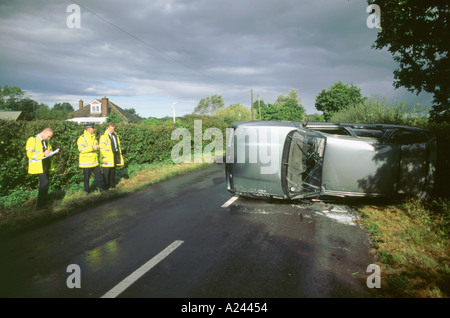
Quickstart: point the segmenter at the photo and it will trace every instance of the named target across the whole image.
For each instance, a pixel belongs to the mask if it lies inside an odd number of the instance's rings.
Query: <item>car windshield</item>
[[[325,142],[325,138],[314,132],[307,133],[300,131],[294,131],[288,135],[286,142],[284,163],[285,167],[284,172],[285,177],[283,181],[285,190],[291,198],[312,196],[320,192],[323,155]]]

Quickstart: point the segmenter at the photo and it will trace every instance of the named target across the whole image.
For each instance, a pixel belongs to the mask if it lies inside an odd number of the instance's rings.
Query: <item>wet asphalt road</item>
[[[227,201],[234,196],[226,190],[224,166],[219,164],[205,170],[168,180],[132,195],[97,206],[75,215],[0,241],[0,297],[101,297],[113,290],[127,277],[145,264],[151,263],[159,256],[157,263],[146,269],[115,297],[227,298],[370,297],[366,282],[366,267],[374,261],[369,252],[370,247],[366,233],[354,223],[355,216],[348,207],[317,202],[312,204],[258,200],[239,198],[233,202]],[[178,246],[162,257],[161,252],[176,241]],[[80,288],[68,288],[67,279],[81,283]],[[78,265],[80,275],[74,278],[74,271],[67,268],[72,264]]]

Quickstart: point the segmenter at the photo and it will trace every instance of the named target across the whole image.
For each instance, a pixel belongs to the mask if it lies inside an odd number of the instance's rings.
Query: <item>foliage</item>
[[[323,89],[316,97],[315,105],[316,109],[323,112],[324,117],[326,121],[329,121],[332,115],[337,112],[356,104],[362,103],[364,99],[361,94],[361,89],[351,83],[350,86],[339,81],[331,86],[328,90]]]
[[[150,117],[146,119],[145,118],[142,122],[141,120],[141,124],[146,125],[158,125],[163,123],[163,121],[158,119],[159,118]]]
[[[4,87],[0,86],[0,110],[17,110],[13,108],[15,108],[15,104],[22,99],[25,93],[24,91],[19,88],[15,86],[11,87],[7,85],[2,86]]]
[[[114,110],[112,110],[111,113],[106,116],[106,121],[109,123],[121,123],[123,122],[123,118],[122,117],[119,113]]]
[[[450,247],[450,200],[441,198],[437,198],[429,201],[411,200],[399,204],[391,205],[363,206],[359,210],[363,217],[362,223],[366,226],[374,244],[374,250],[381,267],[382,288],[373,292],[380,297],[435,297],[448,298],[450,291],[449,279],[450,275],[450,265],[448,257],[448,251]]]
[[[309,123],[310,122],[325,122],[325,119],[323,114],[319,114],[315,113],[313,114],[307,115]]]
[[[202,98],[197,106],[194,111],[194,114],[207,115],[211,115],[215,113],[218,109],[223,108],[224,104],[224,102],[222,96],[218,95],[212,95],[214,96],[203,98]]]
[[[291,100],[296,101],[300,105],[301,100],[296,89],[291,89],[287,96],[282,94],[279,95],[274,103],[276,105],[282,105]]]
[[[138,114],[134,108],[125,108],[124,110],[129,113],[132,114],[138,118],[143,119],[144,119],[143,117]]]
[[[78,163],[78,149],[76,143],[77,138],[83,133],[84,127],[74,122],[55,120],[39,120],[30,122],[24,121],[0,121],[0,196],[6,195],[12,191],[29,190],[36,189],[38,184],[38,177],[28,174],[28,160],[25,149],[25,145],[28,138],[37,134],[47,127],[51,127],[55,133],[51,141],[53,149],[60,149],[59,154],[54,157],[55,171],[51,173],[51,190],[59,190],[66,189],[71,185],[81,182],[83,178]],[[119,135],[126,165],[155,163],[171,159],[171,150],[178,140],[171,140],[172,131],[180,126],[188,129],[192,137],[194,132],[194,120],[201,120],[202,130],[202,137],[205,130],[210,127],[219,128],[225,137],[225,129],[230,126],[224,119],[210,116],[188,115],[178,120],[176,125],[167,121],[159,125],[128,124],[120,123],[116,125],[116,133]],[[107,128],[107,123],[96,126],[97,139]],[[203,145],[208,144],[210,141],[204,141]]]
[[[266,120],[271,121],[303,121],[305,117],[305,111],[304,107],[300,104],[298,94],[296,90],[292,89],[287,96],[283,95],[279,95],[276,101],[272,104],[265,104],[264,101],[259,101],[254,102],[254,108],[256,111],[256,119]]]
[[[450,122],[450,63],[448,34],[450,34],[450,5],[449,1],[433,0],[403,0],[399,1],[383,0],[368,0],[368,4],[376,3],[381,9],[381,28],[373,47],[380,50],[386,48],[392,54],[394,59],[398,64],[399,68],[394,71],[394,87],[404,87],[413,92],[419,93],[423,91],[434,94],[434,104],[430,114],[434,120]]]
[[[372,98],[362,103],[354,104],[347,108],[333,114],[329,120],[333,122],[360,123],[368,124],[372,123],[383,124],[393,124],[413,126],[419,126],[423,127],[427,125],[428,121],[428,109],[419,105],[417,105],[411,109],[405,104],[397,104],[387,105],[384,98],[382,101]]]
[[[61,103],[55,103],[54,107],[53,105],[53,110],[57,111],[61,111],[64,113],[68,114],[74,111],[74,110],[73,106],[69,103],[68,102],[65,102]],[[67,119],[66,117],[65,119]]]
[[[70,103],[65,102],[63,103],[56,103],[51,110],[47,104],[39,104],[35,101],[29,98],[24,98],[25,92],[17,87],[10,87],[6,85],[2,88],[0,85],[0,110],[13,111],[22,111],[25,120],[29,121],[34,120],[44,120],[67,119],[70,113],[74,111],[74,110]]]
[[[218,109],[215,113],[214,116],[222,118],[227,122],[231,124],[232,122],[239,121],[247,121],[252,119],[251,116],[251,112],[248,108],[243,105],[239,104],[235,104],[227,107]]]
[[[68,118],[70,114],[74,111],[73,107],[68,103],[56,103],[52,109],[50,109],[47,105],[43,104],[42,104],[38,106],[35,114],[36,118],[36,120],[64,120]]]

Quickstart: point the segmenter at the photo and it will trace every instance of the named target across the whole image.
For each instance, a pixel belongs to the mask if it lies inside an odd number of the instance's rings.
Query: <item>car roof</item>
[[[234,128],[241,127],[284,127],[305,128],[313,130],[318,129],[350,128],[353,129],[404,129],[416,131],[428,131],[425,129],[414,127],[401,125],[387,124],[372,124],[350,123],[326,122],[307,122],[306,127],[304,122],[280,121],[243,121],[241,122],[235,122],[230,126]]]

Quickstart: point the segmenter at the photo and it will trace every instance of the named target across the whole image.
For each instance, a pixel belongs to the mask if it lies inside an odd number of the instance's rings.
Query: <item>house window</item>
[[[100,104],[98,103],[92,103],[91,106],[91,114],[101,113]]]

